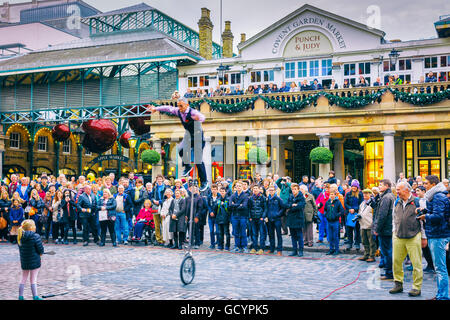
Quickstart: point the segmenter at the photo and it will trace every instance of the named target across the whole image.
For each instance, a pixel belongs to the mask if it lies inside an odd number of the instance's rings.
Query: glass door
[[[438,159],[428,159],[426,160],[419,160],[419,175],[423,178],[424,178],[428,175],[436,175],[440,180],[440,174],[441,170],[440,165],[440,160]]]

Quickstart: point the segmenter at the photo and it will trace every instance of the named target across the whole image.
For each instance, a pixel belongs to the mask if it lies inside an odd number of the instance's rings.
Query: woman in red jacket
[[[319,230],[319,238],[317,242],[318,243],[323,243],[323,238],[326,237],[327,223],[327,221],[325,217],[324,212],[325,205],[329,198],[329,185],[330,184],[326,183],[324,185],[324,189],[317,198],[316,202],[318,209],[318,215],[320,219]]]
[[[142,208],[136,218],[136,222],[134,230],[134,234],[132,240],[137,240],[139,241],[142,236],[144,226],[149,225],[154,229],[153,214],[158,212],[156,211],[158,210],[153,210],[151,204],[151,202],[148,198],[144,203],[144,208]]]

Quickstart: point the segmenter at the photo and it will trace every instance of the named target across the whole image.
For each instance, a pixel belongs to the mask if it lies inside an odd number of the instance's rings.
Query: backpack
[[[2,215],[0,218],[0,230],[2,230],[6,228],[7,226],[7,221]]]

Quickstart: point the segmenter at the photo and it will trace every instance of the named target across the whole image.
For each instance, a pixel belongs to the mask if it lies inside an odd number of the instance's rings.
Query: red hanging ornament
[[[150,132],[150,125],[146,125],[145,122],[151,119],[151,114],[148,110],[149,105],[141,105],[139,106],[133,106],[131,110],[134,113],[141,113],[146,112],[144,113],[149,115],[145,116],[129,118],[128,121],[129,126],[137,136],[139,136]]]
[[[97,153],[102,153],[107,151],[112,148],[117,138],[118,134],[117,130],[114,124],[111,120],[105,119],[98,119],[94,120],[89,120],[81,125],[83,130],[86,134],[82,143],[85,148],[92,152]]]
[[[119,143],[120,143],[122,147],[129,149],[130,147],[129,140],[131,137],[131,133],[129,130],[121,135],[119,139]]]
[[[66,141],[70,137],[71,133],[69,128],[67,125],[63,124],[57,124],[59,125],[55,125],[52,129],[52,136],[55,141],[62,142]]]

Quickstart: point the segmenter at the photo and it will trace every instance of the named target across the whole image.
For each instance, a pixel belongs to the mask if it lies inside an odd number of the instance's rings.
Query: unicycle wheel
[[[180,267],[180,277],[183,284],[186,285],[190,284],[193,280],[195,276],[195,262],[192,256],[187,254],[184,258]]]

